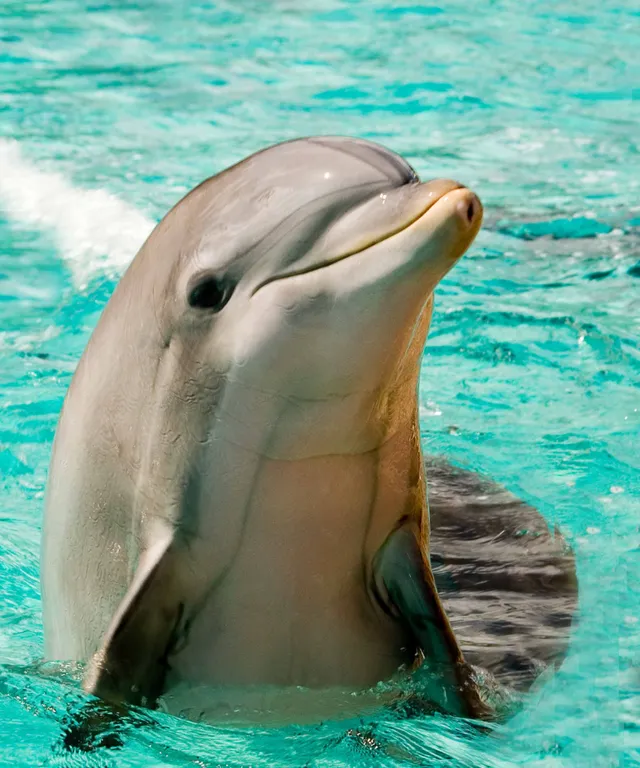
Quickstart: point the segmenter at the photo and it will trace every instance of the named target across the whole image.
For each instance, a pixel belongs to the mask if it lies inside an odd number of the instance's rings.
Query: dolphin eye
[[[188,303],[192,308],[209,310],[214,312],[218,312],[225,306],[232,294],[232,288],[227,282],[208,274],[206,277],[201,277],[194,281],[188,292]]]

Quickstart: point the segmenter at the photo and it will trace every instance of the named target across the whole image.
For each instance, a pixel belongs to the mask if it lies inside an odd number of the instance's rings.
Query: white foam
[[[101,272],[120,273],[125,269],[154,226],[154,222],[113,195],[103,190],[86,190],[75,187],[60,174],[41,170],[23,156],[18,141],[0,139],[0,206],[10,220],[23,225],[49,231],[54,237],[62,258],[66,261],[79,288],[84,286],[90,278]]]

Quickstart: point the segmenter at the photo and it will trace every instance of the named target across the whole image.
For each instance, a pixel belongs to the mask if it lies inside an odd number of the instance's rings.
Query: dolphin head
[[[397,408],[414,408],[419,363],[428,328],[434,288],[467,249],[480,227],[483,209],[475,194],[452,180],[421,182],[407,163],[397,155],[374,144],[346,138],[316,138],[288,142],[260,152],[194,189],[161,223],[138,258],[157,257],[158,249],[170,266],[156,295],[164,296],[156,315],[163,343],[174,351],[198,401],[213,387],[218,398],[223,388],[230,402],[244,399],[242,428],[236,424],[239,441],[279,457],[295,458],[324,452],[369,450],[392,430]],[[319,427],[316,415],[320,408],[324,414]]]
[[[119,454],[138,476],[131,491],[146,511],[138,513],[175,520],[202,519],[201,504],[229,489],[225,478],[247,467],[245,458],[230,458],[234,450],[248,456],[287,460],[370,452],[416,421],[419,366],[431,316],[434,288],[469,246],[481,225],[482,207],[475,194],[452,180],[421,182],[403,158],[370,142],[324,137],[292,141],[266,149],[202,183],[178,203],[156,227],[117,286],[83,358],[73,387],[88,391],[85,408],[102,413],[105,424],[96,434],[119,434]]]

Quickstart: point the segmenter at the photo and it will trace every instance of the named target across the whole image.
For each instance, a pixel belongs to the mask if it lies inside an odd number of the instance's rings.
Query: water
[[[216,3],[107,3],[54,0],[40,3],[6,0],[0,9],[0,240],[0,663],[0,763],[13,765],[284,766],[631,766],[640,764],[640,528],[640,236],[638,122],[640,16],[634,3],[451,2],[445,6],[337,0]],[[129,730],[121,751],[71,754],[60,747],[61,722],[80,697],[74,688],[14,671],[41,655],[42,637],[38,573],[40,519],[48,458],[58,413],[78,358],[116,279],[156,220],[195,183],[265,145],[291,137],[319,133],[349,134],[377,140],[406,156],[424,178],[450,175],[474,187],[486,205],[486,226],[472,249],[443,283],[423,369],[420,413],[427,447],[466,467],[487,473],[538,506],[575,546],[580,584],[580,616],[563,669],[532,691],[522,712],[487,736],[453,720],[369,718],[359,738],[348,732],[357,722],[278,730],[212,728],[154,715],[153,725]]]

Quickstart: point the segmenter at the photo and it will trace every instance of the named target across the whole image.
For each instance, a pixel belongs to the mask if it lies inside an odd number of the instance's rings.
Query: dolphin
[[[46,659],[86,661],[85,690],[110,702],[157,706],[161,697],[185,685],[246,688],[257,686],[366,689],[416,666],[426,673],[426,696],[438,710],[462,716],[490,716],[440,599],[430,560],[429,510],[418,420],[418,374],[433,307],[433,290],[468,248],[480,228],[483,212],[478,196],[457,182],[443,179],[422,183],[404,159],[375,143],[342,137],[314,137],[275,145],[206,180],[183,198],[155,228],[116,287],[81,358],[66,397],[54,441],[45,504],[42,555],[42,588]]]

